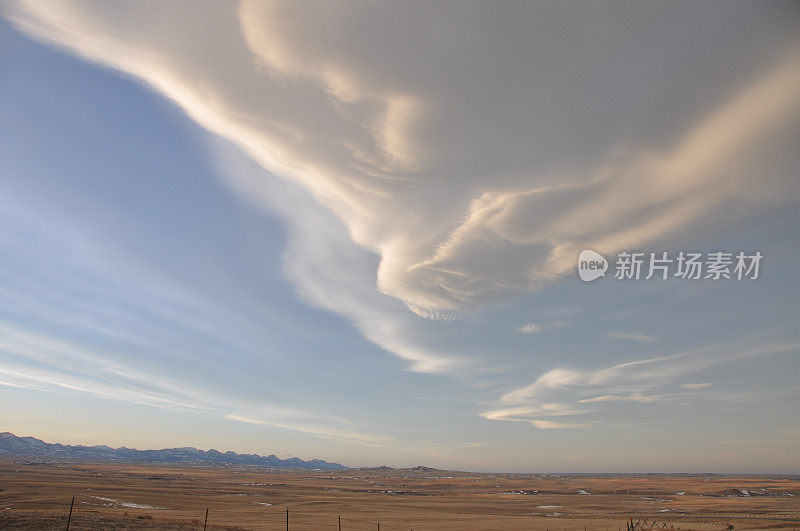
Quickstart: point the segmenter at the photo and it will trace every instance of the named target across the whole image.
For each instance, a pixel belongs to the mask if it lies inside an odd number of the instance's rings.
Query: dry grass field
[[[800,528],[800,478],[768,476],[577,475],[489,474],[447,472],[427,469],[378,469],[341,471],[270,470],[250,467],[143,465],[96,463],[39,463],[20,460],[0,460],[0,528],[64,529],[71,499],[75,495],[71,529],[121,528],[138,529],[202,529],[205,512],[209,508],[208,529],[285,529],[288,506],[290,529],[339,529],[357,530],[380,530],[477,529],[623,530],[628,519],[640,522],[639,529],[725,529],[732,524],[737,529]]]

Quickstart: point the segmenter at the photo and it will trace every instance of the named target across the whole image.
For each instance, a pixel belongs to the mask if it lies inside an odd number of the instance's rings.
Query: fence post
[[[71,517],[73,510],[75,495],[73,494],[70,506],[70,508],[68,516],[68,520],[66,526],[66,531],[69,531],[70,527],[71,519]]]
[[[338,531],[341,531],[341,516],[338,516]]]
[[[203,530],[206,531],[207,526],[207,522],[208,518],[209,509],[207,506],[205,513],[204,525]]]
[[[289,529],[289,512],[288,505],[286,508],[285,529],[288,531]]]

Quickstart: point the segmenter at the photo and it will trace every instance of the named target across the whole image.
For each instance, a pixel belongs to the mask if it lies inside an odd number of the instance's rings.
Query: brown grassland
[[[288,506],[290,529],[338,529],[339,516],[344,530],[380,530],[474,529],[621,530],[630,518],[641,523],[637,529],[725,529],[732,524],[737,529],[800,528],[800,476],[583,475],[486,474],[420,469],[371,469],[338,471],[282,470],[242,467],[35,462],[18,459],[0,461],[0,528],[65,529],[72,494],[76,496],[70,529],[203,529],[205,510],[209,508],[208,529],[285,529]]]

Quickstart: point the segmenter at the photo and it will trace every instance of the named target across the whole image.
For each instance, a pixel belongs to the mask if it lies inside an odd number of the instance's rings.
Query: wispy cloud
[[[463,310],[539,288],[572,270],[577,250],[588,247],[606,252],[654,241],[702,220],[707,227],[725,221],[716,208],[732,196],[755,206],[797,202],[797,181],[792,171],[760,172],[771,182],[752,188],[751,177],[782,146],[792,145],[786,132],[800,112],[800,76],[794,40],[773,45],[787,54],[760,71],[739,74],[740,84],[720,83],[693,120],[665,134],[665,121],[644,113],[638,138],[673,138],[671,145],[636,143],[620,154],[619,143],[630,139],[615,117],[630,108],[625,100],[606,99],[601,112],[585,112],[597,83],[596,52],[614,61],[604,85],[609,94],[619,82],[635,94],[671,93],[662,76],[646,76],[617,53],[621,41],[633,50],[654,45],[632,30],[640,24],[617,25],[615,17],[591,18],[593,54],[585,54],[587,31],[579,32],[533,3],[518,6],[513,15],[478,4],[454,4],[450,9],[473,21],[487,16],[529,20],[543,31],[504,24],[509,34],[487,46],[479,31],[464,31],[452,46],[436,44],[410,30],[400,43],[371,37],[394,32],[394,26],[377,27],[375,32],[350,31],[368,9],[356,3],[338,7],[335,17],[313,17],[295,2],[243,2],[239,4],[212,4],[189,15],[171,2],[141,5],[133,17],[123,5],[70,2],[8,3],[3,15],[28,34],[133,75],[181,106],[197,123],[237,145],[267,170],[301,184],[319,204],[337,215],[353,243],[378,255],[372,284],[424,318],[446,318]],[[384,4],[373,24],[400,20],[446,39],[454,32],[433,5]],[[420,370],[442,370],[428,355],[394,337],[378,339]],[[520,42],[535,50],[537,68],[520,68],[506,59],[517,54]],[[313,270],[294,268],[292,277],[301,290],[313,291]],[[456,49],[470,42],[482,50],[465,70]],[[689,3],[673,15],[690,20],[713,14]],[[560,64],[575,64],[568,98],[553,97],[564,93]],[[699,64],[718,65],[718,55],[698,46],[694,59]],[[529,86],[537,90],[507,92],[479,108],[499,86]],[[634,16],[644,25],[659,14],[648,7]],[[167,31],[153,21],[179,18],[183,24]],[[573,139],[576,125],[591,133],[581,146]],[[564,46],[553,46],[548,40],[553,23]],[[576,150],[595,162],[576,166]],[[365,317],[349,313],[363,332]],[[468,72],[493,72],[488,76],[463,77]],[[297,244],[291,253],[306,252],[310,247]],[[521,150],[516,142],[542,148]],[[214,36],[200,30],[211,24]],[[658,72],[660,61],[647,66]]]
[[[586,426],[586,424],[578,423],[573,423],[560,421],[546,420],[533,420],[528,421],[537,428],[545,430],[558,429],[568,429],[581,428]]]
[[[4,361],[0,369],[0,385],[58,394],[76,394],[171,410],[209,414],[238,421],[292,430],[325,438],[345,441],[357,444],[389,444],[393,439],[330,426],[331,422],[348,423],[343,420],[286,405],[242,399],[215,393],[206,388],[200,389],[166,376],[159,371],[145,372],[129,364],[109,359],[96,352],[90,347],[55,338],[0,321],[0,360]],[[255,421],[251,416],[228,413],[233,410],[243,411],[256,410],[261,416]]]
[[[800,344],[792,343],[765,345],[754,339],[736,344],[718,345],[661,357],[624,363],[597,370],[552,369],[538,377],[533,383],[502,394],[497,401],[506,407],[483,412],[480,416],[492,420],[526,421],[536,425],[535,420],[545,420],[549,417],[591,416],[603,410],[586,408],[625,402],[649,404],[676,397],[681,395],[649,392],[673,384],[676,379],[718,364],[760,356],[800,350]],[[711,384],[705,382],[701,384],[681,384],[684,389],[703,389]]]
[[[528,323],[514,329],[521,334],[537,334],[547,330],[561,328],[567,325],[566,321],[558,321],[544,324]]]
[[[527,422],[540,429],[568,429],[582,427],[586,425],[582,423],[553,419],[582,415],[591,412],[587,410],[574,409],[567,404],[551,403],[535,407],[517,407],[497,409],[488,411],[481,413],[481,416],[489,420],[500,420],[522,422]]]
[[[361,445],[384,447],[397,445],[398,441],[391,437],[316,425],[311,425],[293,422],[288,422],[285,420],[272,420],[258,419],[236,414],[226,414],[226,418],[239,422],[255,425],[265,426],[292,430],[310,434],[327,439],[343,441]]]
[[[613,402],[631,402],[648,403],[657,401],[664,397],[661,395],[644,395],[640,393],[633,393],[628,395],[604,395],[596,397],[579,400],[579,403]]]

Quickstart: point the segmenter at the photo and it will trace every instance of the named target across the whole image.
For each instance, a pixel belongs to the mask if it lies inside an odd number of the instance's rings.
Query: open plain
[[[70,528],[202,529],[208,507],[208,529],[286,529],[287,523],[290,529],[339,529],[383,529],[546,529],[551,530],[626,529],[626,522],[638,523],[637,529],[727,529],[730,524],[737,529],[800,528],[800,476],[496,474],[449,472],[425,468],[403,469],[379,468],[339,471],[279,470],[250,467],[147,465],[96,463],[35,462],[20,459],[0,461],[0,528],[65,529],[73,493],[75,498]]]

